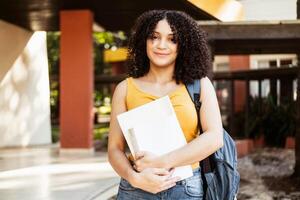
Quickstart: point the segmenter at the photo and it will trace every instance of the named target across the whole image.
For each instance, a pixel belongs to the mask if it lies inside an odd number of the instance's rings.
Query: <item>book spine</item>
[[[128,133],[129,139],[131,143],[133,151],[132,153],[135,159],[136,159],[136,153],[140,151],[140,150],[137,140],[135,132],[133,128],[129,128],[131,129],[128,129]]]

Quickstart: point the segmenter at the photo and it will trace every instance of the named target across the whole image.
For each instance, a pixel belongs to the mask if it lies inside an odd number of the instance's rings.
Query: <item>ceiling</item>
[[[102,27],[103,27],[107,30],[112,31],[121,30],[128,31],[133,24],[134,20],[144,11],[154,9],[168,9],[181,10],[186,12],[196,19],[199,20],[208,20],[212,19],[216,20],[216,18],[197,7],[193,4],[186,0],[128,0],[110,0],[106,1],[94,0],[0,0],[0,18],[9,22],[33,31],[37,31],[41,30],[46,31],[59,31],[59,10],[82,9],[88,9],[94,12],[94,21]]]
[[[215,15],[211,15],[198,7],[189,0],[110,0],[106,1],[96,0],[0,0],[0,18],[9,22],[33,31],[59,31],[59,13],[61,10],[82,9],[88,9],[94,12],[94,21],[99,25],[109,31],[115,31],[119,30],[128,31],[133,24],[136,17],[146,10],[157,9],[172,9],[185,11],[197,20],[201,20],[200,24],[208,34],[214,55],[243,54],[283,53],[296,53],[300,52],[300,21],[288,22],[249,22],[226,23],[216,22]]]

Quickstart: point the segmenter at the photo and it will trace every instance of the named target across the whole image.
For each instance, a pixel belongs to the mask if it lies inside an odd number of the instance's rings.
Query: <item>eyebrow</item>
[[[172,36],[176,35],[174,33],[169,33],[168,35]],[[153,33],[160,34],[159,32],[153,31]]]

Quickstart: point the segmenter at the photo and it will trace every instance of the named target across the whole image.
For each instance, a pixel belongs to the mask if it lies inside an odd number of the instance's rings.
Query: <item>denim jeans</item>
[[[131,186],[129,182],[122,178],[120,182],[117,198],[117,200],[173,200],[202,200],[203,196],[203,192],[201,176],[200,169],[198,168],[193,171],[193,176],[184,180],[177,182],[175,186],[167,190],[160,192],[156,194],[153,194]]]

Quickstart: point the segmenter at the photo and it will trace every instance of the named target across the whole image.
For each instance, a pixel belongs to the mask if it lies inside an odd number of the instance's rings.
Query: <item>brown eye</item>
[[[174,37],[170,39],[175,45],[177,42],[176,38]]]
[[[150,34],[148,38],[152,40],[158,39],[158,36],[154,34],[151,34],[151,36]]]

